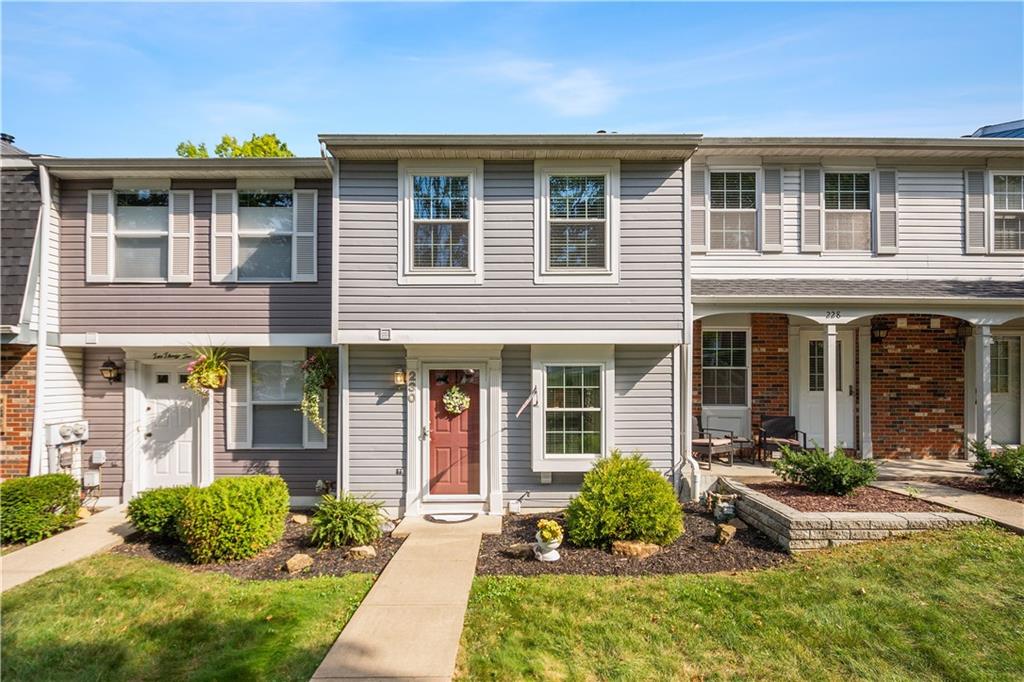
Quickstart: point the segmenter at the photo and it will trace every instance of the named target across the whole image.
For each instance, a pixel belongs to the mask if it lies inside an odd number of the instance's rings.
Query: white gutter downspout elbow
[[[39,259],[37,294],[39,298],[38,307],[36,372],[32,435],[29,459],[29,476],[35,476],[42,473],[42,462],[47,453],[44,434],[44,401],[46,386],[46,361],[48,341],[49,285],[49,246],[51,198],[49,173],[45,165],[39,165],[40,192],[41,202],[39,213],[40,224],[37,232]]]

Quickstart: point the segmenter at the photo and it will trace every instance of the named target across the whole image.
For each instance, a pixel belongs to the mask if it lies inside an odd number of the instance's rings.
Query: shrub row
[[[994,487],[1009,493],[1019,494],[1024,492],[1024,445],[1013,447],[1005,446],[995,451],[982,442],[975,442],[970,445],[977,459],[971,464],[974,469],[983,473],[990,484]]]
[[[816,493],[842,496],[874,481],[877,476],[877,470],[874,462],[867,460],[856,460],[846,455],[842,450],[837,448],[834,454],[819,448],[804,450],[794,450],[783,446],[783,456],[773,464],[774,472],[784,480],[802,485]]]
[[[39,476],[12,478],[0,484],[0,540],[4,543],[33,543],[50,536],[75,524],[80,503],[79,484],[72,476],[65,474],[48,474]]]

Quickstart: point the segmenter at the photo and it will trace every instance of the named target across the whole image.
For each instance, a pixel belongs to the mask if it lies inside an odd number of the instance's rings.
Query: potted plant
[[[553,562],[559,560],[560,556],[557,549],[561,544],[563,537],[563,529],[556,521],[548,519],[543,519],[538,522],[537,526],[535,556],[538,560],[546,562]]]
[[[186,387],[205,397],[212,390],[218,390],[225,386],[228,375],[228,363],[232,358],[231,352],[223,346],[206,346],[191,348],[195,357],[187,366],[188,376],[186,382]]]
[[[334,387],[335,379],[332,364],[325,350],[318,349],[302,363],[301,368],[304,374],[303,396],[300,405],[300,410],[305,416],[322,434],[326,434],[326,426],[322,412],[322,391]]]

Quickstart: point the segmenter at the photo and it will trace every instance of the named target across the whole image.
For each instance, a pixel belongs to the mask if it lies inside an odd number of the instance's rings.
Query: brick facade
[[[0,437],[0,479],[27,475],[29,470],[29,457],[32,441],[32,427],[35,403],[36,347],[27,345],[4,345],[0,349],[0,391],[5,401],[2,429]]]
[[[942,458],[963,456],[965,371],[964,350],[957,336],[958,319],[939,317],[940,328],[934,330],[930,325],[931,315],[881,316],[874,318],[874,323],[888,325],[889,331],[884,341],[872,343],[871,353],[871,424],[873,453],[876,458]],[[898,322],[906,319],[906,327],[900,327]]]

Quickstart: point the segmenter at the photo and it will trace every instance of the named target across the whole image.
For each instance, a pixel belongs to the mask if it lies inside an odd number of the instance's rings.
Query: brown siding
[[[84,418],[89,421],[90,437],[84,448],[83,457],[88,459],[95,450],[106,450],[106,463],[102,465],[100,495],[106,497],[120,497],[124,478],[124,434],[125,426],[124,403],[124,382],[111,384],[100,376],[100,365],[109,358],[119,365],[124,365],[125,357],[122,349],[87,348],[85,352],[84,365]]]
[[[254,284],[210,282],[210,233],[211,189],[216,188],[234,188],[234,181],[173,181],[172,188],[194,190],[195,208],[194,282],[187,284],[109,284],[85,282],[85,243],[84,238],[87,190],[110,188],[110,183],[68,181],[62,187],[61,245],[61,332],[66,333],[102,332],[111,333],[193,333],[216,332],[251,333],[328,333],[330,329],[331,223],[331,186],[329,181],[296,181],[296,188],[314,188],[318,190],[318,281],[313,283]]]
[[[337,385],[328,391],[327,447],[323,449],[267,450],[262,449],[228,450],[225,420],[225,391],[221,390],[214,393],[214,478],[252,474],[266,474],[279,475],[287,482],[292,496],[316,496],[315,484],[317,480],[335,481],[337,472],[337,428],[339,395]],[[335,350],[330,353],[333,365],[337,366],[337,355]],[[247,354],[247,349],[238,349],[239,354]]]

